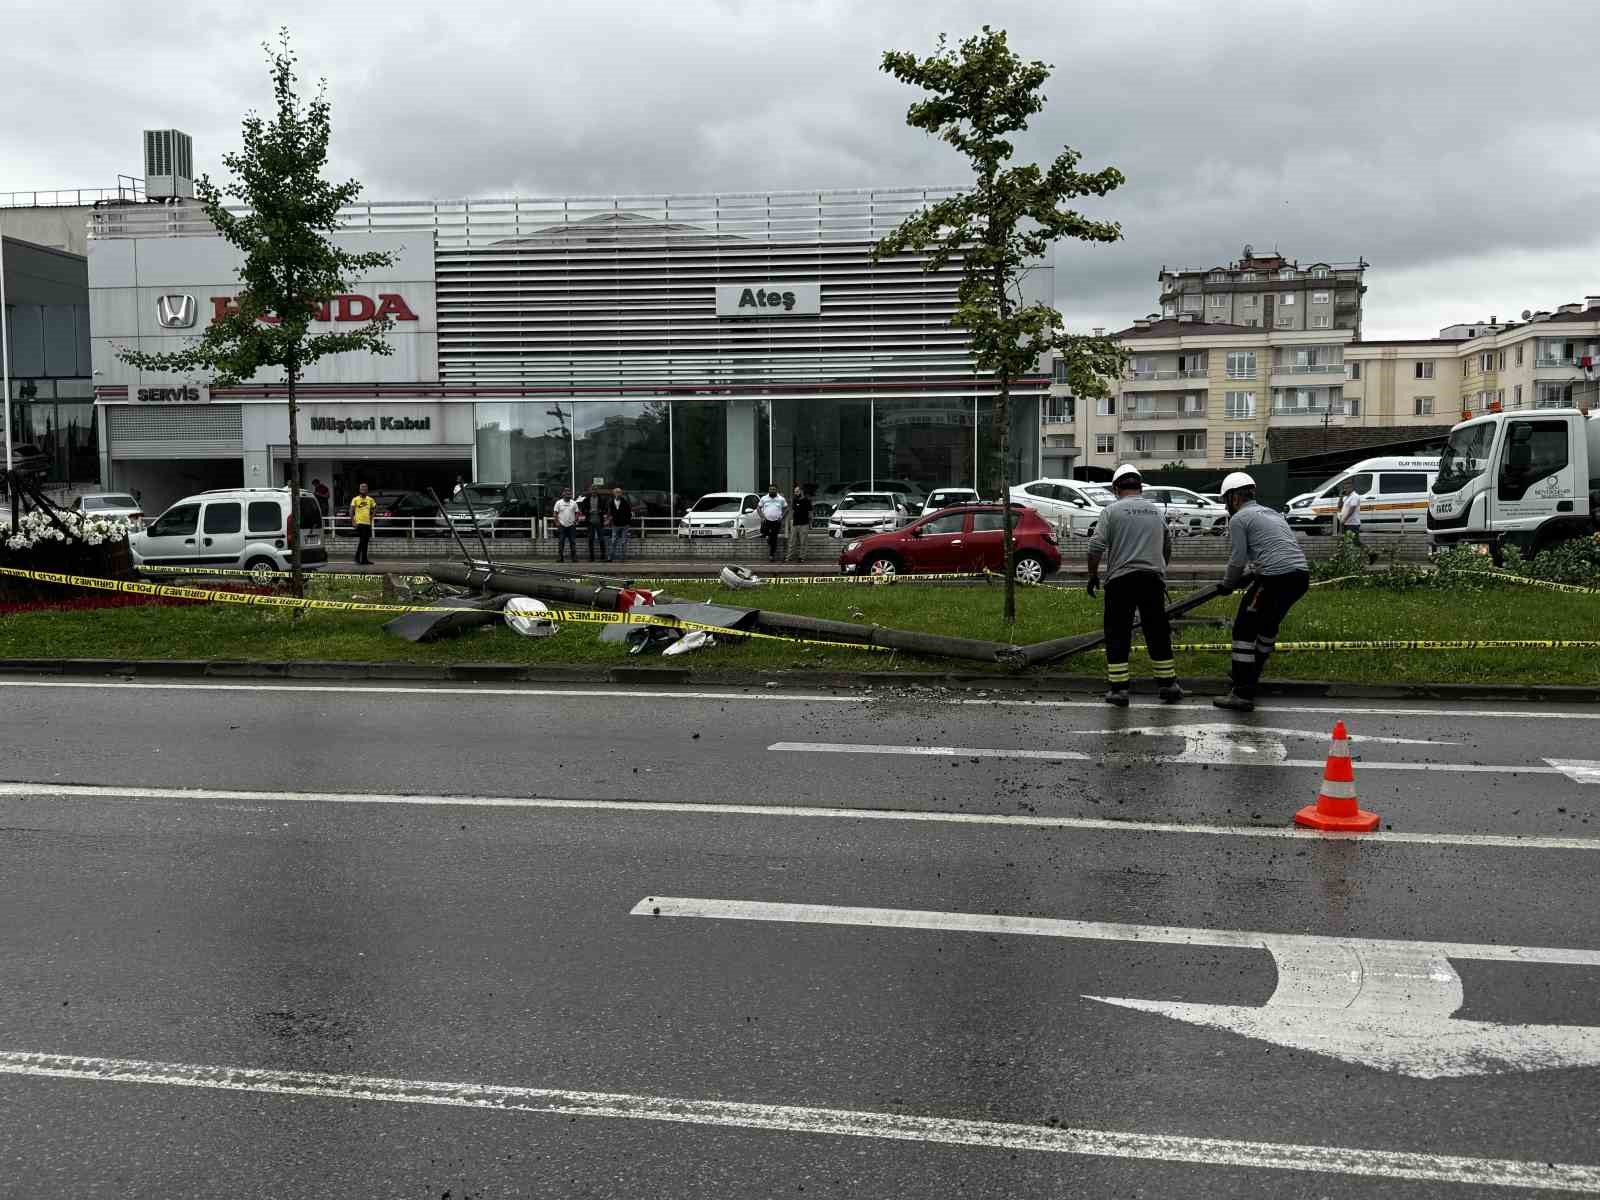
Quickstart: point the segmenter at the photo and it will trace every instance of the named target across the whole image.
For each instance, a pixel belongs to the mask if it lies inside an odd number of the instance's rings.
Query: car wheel
[[[1014,570],[1014,577],[1016,582],[1026,584],[1038,584],[1043,580],[1046,570],[1044,560],[1032,553],[1025,553],[1016,558]]]
[[[898,560],[892,556],[885,554],[879,554],[869,558],[867,565],[867,573],[876,576],[893,576],[898,574],[900,567]]]
[[[247,561],[244,569],[252,574],[255,582],[261,585],[269,585],[279,572],[276,561],[266,556],[257,556]]]

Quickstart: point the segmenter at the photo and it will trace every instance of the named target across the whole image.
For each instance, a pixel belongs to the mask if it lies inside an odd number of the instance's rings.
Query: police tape
[[[1495,578],[1503,581],[1523,584],[1571,593],[1590,594],[1600,594],[1600,588],[1568,584],[1516,575],[1510,572],[1498,571],[1463,571],[1458,573],[1468,575]]]
[[[1483,639],[1479,640],[1398,640],[1278,642],[1273,652],[1331,652],[1354,651],[1419,650],[1533,649],[1600,649],[1600,640]],[[1232,643],[1177,644],[1172,649],[1196,653],[1231,653]]]
[[[255,579],[286,579],[291,577],[292,572],[264,569],[218,568],[145,564],[135,568],[140,574],[162,574],[201,577],[233,577]],[[396,574],[341,572],[325,572],[307,569],[302,574],[307,581],[343,581],[348,580],[377,581],[392,577],[408,583],[433,583],[431,576]]]
[[[383,614],[393,616],[411,613],[459,614],[467,610],[457,607],[320,600],[249,592],[237,592],[87,576],[0,566],[0,575],[40,582],[108,592],[244,606],[326,612]],[[553,622],[652,625],[691,631],[701,630],[715,635],[877,652],[892,652],[892,648],[860,643],[852,643],[769,634],[695,622],[665,614],[657,615],[640,608],[618,613],[577,609],[552,609],[538,615]]]

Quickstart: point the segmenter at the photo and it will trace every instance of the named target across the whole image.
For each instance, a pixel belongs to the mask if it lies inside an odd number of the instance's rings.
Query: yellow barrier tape
[[[204,577],[232,577],[253,579],[290,578],[292,573],[287,571],[154,565],[148,564],[135,568],[140,574],[165,574]],[[382,573],[335,572],[308,569],[302,573],[307,581],[328,580],[377,581],[390,577]],[[434,582],[430,576],[409,574],[393,576],[409,583]]]
[[[1516,575],[1506,571],[1464,571],[1460,574],[1497,578],[1504,581],[1524,584],[1572,593],[1591,594],[1600,594],[1600,589],[1581,585],[1568,584]]]
[[[258,607],[397,615],[408,613],[458,613],[464,610],[454,607],[317,600],[270,594],[246,593],[74,575],[0,566],[0,575],[102,591]],[[801,638],[733,629],[684,620],[673,616],[651,614],[647,608],[615,613],[576,609],[553,609],[542,615],[556,622],[657,625],[686,630],[702,630],[715,635],[878,652],[893,652],[891,647]]]
[[[1454,641],[1428,640],[1315,641],[1279,642],[1274,652],[1316,651],[1321,652],[1356,651],[1532,648],[1553,649],[1600,649],[1600,640],[1548,640],[1487,639]],[[1232,651],[1232,643],[1176,645],[1175,650],[1209,653],[1227,653]]]

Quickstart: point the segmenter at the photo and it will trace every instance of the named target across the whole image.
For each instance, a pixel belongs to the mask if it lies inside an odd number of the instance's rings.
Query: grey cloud
[[[1539,0],[1510,8],[1424,2],[1059,3],[762,3],[408,4],[375,11],[288,0],[266,15],[193,2],[141,9],[93,0],[72,6],[25,1],[21,67],[0,80],[0,105],[38,116],[0,131],[5,189],[95,183],[135,167],[139,128],[172,123],[195,133],[198,158],[212,168],[235,143],[242,110],[269,102],[259,44],[281,20],[292,27],[307,76],[327,75],[336,110],[335,171],[359,176],[374,200],[574,192],[608,194],[962,182],[965,168],[947,148],[902,124],[912,92],[876,69],[884,47],[930,51],[940,29],[962,37],[984,20],[1009,29],[1016,50],[1054,63],[1049,105],[1019,149],[1043,159],[1067,142],[1083,152],[1087,169],[1116,164],[1129,183],[1091,211],[1122,222],[1127,240],[1111,247],[1063,247],[1057,255],[1057,300],[1075,325],[1117,325],[1152,308],[1158,267],[1224,262],[1247,240],[1301,257],[1370,260],[1368,333],[1418,335],[1450,320],[1561,302],[1600,285],[1592,235],[1600,185],[1600,139],[1592,119],[1592,56],[1573,51],[1591,37],[1593,0]]]

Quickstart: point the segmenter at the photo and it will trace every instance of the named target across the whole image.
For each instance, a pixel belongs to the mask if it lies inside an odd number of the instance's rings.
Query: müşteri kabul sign
[[[820,314],[820,283],[768,283],[764,284],[730,284],[716,286],[716,312],[718,317],[757,318],[774,318]]]

